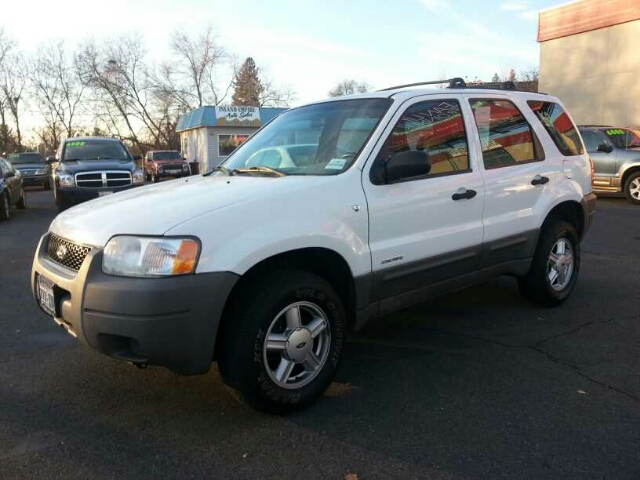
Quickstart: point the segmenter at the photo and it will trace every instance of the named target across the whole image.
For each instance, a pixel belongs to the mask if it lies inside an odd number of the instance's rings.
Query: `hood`
[[[50,231],[60,236],[76,242],[92,246],[104,246],[113,235],[120,234],[161,235],[177,225],[200,215],[251,199],[259,198],[286,184],[304,183],[303,177],[262,177],[192,176],[186,178],[135,188],[86,202],[71,208],[57,216],[50,226]]]
[[[59,163],[58,167],[58,171],[64,171],[70,173],[87,172],[97,170],[122,170],[133,171],[135,168],[135,163],[130,160],[84,160],[86,161],[64,162]]]

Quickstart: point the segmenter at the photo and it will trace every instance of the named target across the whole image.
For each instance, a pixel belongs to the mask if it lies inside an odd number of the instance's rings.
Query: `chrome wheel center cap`
[[[303,362],[307,357],[313,346],[313,340],[310,331],[305,328],[298,328],[290,333],[289,337],[288,337],[285,349],[287,357],[291,360],[297,363]]]

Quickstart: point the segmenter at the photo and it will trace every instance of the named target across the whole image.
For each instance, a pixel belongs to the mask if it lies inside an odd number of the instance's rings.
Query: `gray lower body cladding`
[[[55,283],[56,321],[82,342],[106,355],[138,364],[160,365],[182,374],[199,374],[208,371],[212,362],[217,332],[224,305],[239,276],[229,272],[219,272],[163,278],[131,278],[106,275],[102,271],[102,251],[98,249],[91,250],[77,274],[59,266],[46,257],[47,234],[41,240],[35,257],[31,276],[32,288],[37,302],[36,275],[42,275]]]

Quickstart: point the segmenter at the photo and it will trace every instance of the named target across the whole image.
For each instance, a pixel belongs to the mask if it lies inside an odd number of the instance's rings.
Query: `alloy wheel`
[[[547,265],[547,278],[553,290],[557,291],[561,291],[565,289],[571,280],[574,267],[574,250],[569,240],[565,238],[561,238],[552,246]]]
[[[629,183],[629,192],[632,198],[640,201],[640,177],[638,177]]]
[[[274,318],[267,332],[263,348],[263,361],[267,372],[272,381],[280,387],[287,389],[296,389],[308,384],[319,374],[327,359],[330,349],[331,337],[329,321],[325,313],[315,304],[308,302],[297,302],[286,307]]]

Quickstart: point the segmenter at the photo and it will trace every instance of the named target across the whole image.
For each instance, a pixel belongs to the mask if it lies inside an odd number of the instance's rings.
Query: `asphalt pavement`
[[[565,304],[552,310],[533,306],[519,296],[513,278],[500,278],[374,321],[349,341],[343,366],[329,392],[309,409],[286,417],[267,416],[251,410],[222,385],[216,366],[205,376],[181,377],[161,368],[137,369],[84,348],[36,308],[30,292],[29,277],[34,248],[56,213],[50,192],[28,189],[26,211],[15,211],[11,221],[0,223],[0,478],[7,478],[346,478],[487,478],[640,478],[640,209],[619,198],[599,199],[595,222],[584,241],[580,277],[575,291]]]

